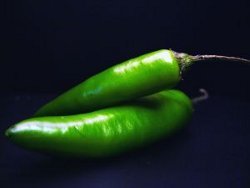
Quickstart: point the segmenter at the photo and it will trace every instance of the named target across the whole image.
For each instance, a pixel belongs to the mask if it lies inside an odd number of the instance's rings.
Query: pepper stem
[[[199,89],[199,91],[202,95],[199,96],[192,99],[192,103],[195,104],[199,103],[200,102],[208,99],[209,97],[209,96],[208,92],[204,89],[200,88],[202,89]]]
[[[250,65],[250,60],[239,57],[233,57],[217,55],[189,55],[185,53],[181,53],[175,52],[173,50],[174,55],[178,61],[180,65],[181,71],[181,72],[187,68],[194,62],[199,61],[214,60],[231,61],[245,63]]]
[[[232,57],[217,55],[194,55],[196,56],[192,56],[193,61],[197,61],[210,60],[216,60],[231,61],[246,63],[250,63],[250,60],[239,57]]]

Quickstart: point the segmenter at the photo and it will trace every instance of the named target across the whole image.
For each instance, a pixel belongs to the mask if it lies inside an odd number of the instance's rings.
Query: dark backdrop
[[[156,0],[152,1],[142,0],[86,0],[34,1],[30,0],[18,1],[11,1],[3,0],[1,4],[1,42],[2,47],[0,73],[1,108],[0,113],[1,148],[2,152],[0,166],[0,183],[9,187],[59,187],[83,187],[146,187],[249,187],[250,167],[249,159],[250,155],[250,130],[249,126],[250,104],[250,66],[245,64],[215,61],[202,62],[193,65],[191,69],[183,75],[183,81],[178,86],[192,97],[198,95],[198,88],[204,88],[210,93],[210,99],[196,106],[196,111],[193,119],[188,128],[179,135],[146,150],[120,158],[102,162],[70,161],[63,161],[26,151],[11,144],[3,135],[4,130],[12,124],[28,117],[41,105],[55,96],[89,77],[115,64],[144,53],[164,48],[192,54],[218,54],[232,56],[240,56],[250,59],[250,11],[249,0],[239,0],[235,1],[225,0]]]

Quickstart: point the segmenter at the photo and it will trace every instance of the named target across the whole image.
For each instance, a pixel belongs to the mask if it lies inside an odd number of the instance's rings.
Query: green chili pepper
[[[6,131],[6,135],[15,143],[28,149],[57,154],[63,154],[71,156],[97,158],[111,156],[136,148],[140,147],[158,140],[171,134],[185,125],[190,118],[193,111],[192,107],[192,103],[186,95],[180,91],[176,90],[168,90],[153,95],[138,99],[132,102],[84,114],[65,116],[37,117],[25,120],[13,126]]]
[[[66,115],[92,111],[105,107],[114,105],[121,102],[126,101],[158,92],[167,88],[173,87],[180,79],[179,71],[180,72],[178,64],[172,52],[167,50],[158,51],[143,55],[112,67],[92,77],[58,97],[54,100],[43,107],[34,115],[36,116],[59,115]]]
[[[181,77],[181,72],[193,62],[208,59],[218,59],[248,62],[250,61],[240,58],[211,55],[201,55],[193,56],[183,53],[177,53],[170,50],[160,50],[158,51],[152,52],[124,62],[114,66],[88,79],[55,99],[44,106],[36,112],[35,116],[67,115],[93,111],[102,108],[118,104],[127,101],[155,93],[167,89],[171,88],[177,84]]]

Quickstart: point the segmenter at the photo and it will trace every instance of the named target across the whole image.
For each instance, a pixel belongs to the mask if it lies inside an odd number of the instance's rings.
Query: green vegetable
[[[181,72],[193,62],[208,59],[218,59],[236,61],[248,62],[250,61],[240,58],[211,55],[203,55],[193,56],[183,53],[177,53],[170,50],[160,50],[158,51],[152,52],[124,62],[114,66],[88,79],[55,99],[44,106],[36,112],[35,116],[42,116],[65,115],[75,114],[92,111],[117,104],[148,95],[167,89],[174,87],[178,83],[181,78]]]
[[[143,55],[112,67],[90,78],[58,97],[54,100],[41,108],[34,116],[63,115],[75,114],[92,111],[109,106],[111,106],[126,101],[158,92],[165,89],[173,87],[180,80],[180,70],[177,61],[174,57],[174,54],[168,50],[162,50]]]
[[[138,99],[132,102],[84,114],[66,116],[44,117],[38,117],[25,120],[9,128],[6,133],[10,140],[19,145],[29,149],[50,153],[81,157],[89,157],[94,158],[112,156],[136,148],[141,147],[170,135],[184,126],[191,116],[193,110],[191,101],[185,94],[177,90],[168,90],[153,95]]]
[[[94,158],[112,156],[133,149],[144,146],[148,144],[170,135],[185,125],[192,115],[192,103],[188,97],[183,93],[177,90],[162,91],[171,88],[177,84],[181,78],[181,72],[192,63],[196,61],[211,59],[217,59],[246,62],[249,63],[250,61],[242,58],[230,57],[211,55],[201,55],[193,56],[183,53],[177,53],[170,50],[159,50],[124,62],[108,69],[88,79],[44,106],[34,116],[42,116],[25,120],[9,128],[6,133],[10,140],[19,145],[29,149],[44,152],[58,154],[63,154],[73,156]],[[202,100],[208,96],[196,98],[195,102]],[[160,91],[162,92],[153,95],[152,94]],[[84,112],[90,112],[85,114],[78,114]],[[140,98],[144,96],[148,97]]]

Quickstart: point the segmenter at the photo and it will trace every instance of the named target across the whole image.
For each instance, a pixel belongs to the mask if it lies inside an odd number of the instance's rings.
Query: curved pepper
[[[106,107],[111,106],[127,101],[155,93],[166,89],[171,88],[177,84],[180,78],[180,71],[177,59],[175,57],[173,52],[169,50],[160,50],[158,51],[149,53],[116,65],[90,78],[64,93],[41,108],[36,112],[35,116],[43,116],[66,115],[75,114],[92,111]]]
[[[18,145],[28,149],[39,151],[47,153],[62,154],[80,157],[89,157],[94,158],[112,156],[136,148],[141,147],[170,135],[184,126],[190,118],[193,111],[192,103],[186,95],[180,91],[176,90],[169,90],[139,99],[130,103],[99,110],[94,112],[83,114],[67,116],[43,117],[32,118],[21,122],[9,128],[6,133],[10,140]]]
[[[237,57],[231,57],[215,55],[198,55],[194,56],[183,53],[179,53],[169,50],[165,50],[163,49],[143,55],[114,66],[88,79],[75,87],[64,93],[38,110],[35,116],[62,115],[66,115],[92,111],[106,107],[111,106],[134,99],[155,93],[166,89],[170,89],[178,83],[181,77],[180,72],[184,70],[194,62],[198,61],[209,60],[237,61],[240,62],[250,64],[250,60]]]

